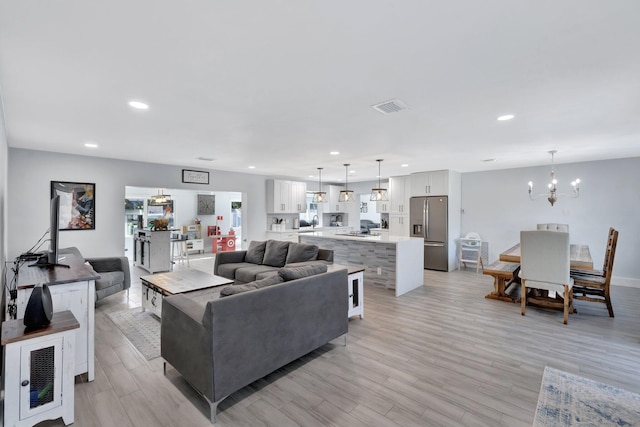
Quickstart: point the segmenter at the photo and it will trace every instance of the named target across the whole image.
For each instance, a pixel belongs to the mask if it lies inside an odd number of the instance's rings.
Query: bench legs
[[[485,296],[485,298],[490,299],[494,299],[509,302],[514,302],[512,297],[506,293],[506,288],[505,284],[506,280],[505,277],[494,276],[494,291],[491,293]]]

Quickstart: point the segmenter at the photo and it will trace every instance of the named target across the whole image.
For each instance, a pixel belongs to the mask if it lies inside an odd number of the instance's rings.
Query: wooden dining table
[[[588,245],[570,244],[570,268],[574,269],[593,270],[593,262]],[[520,258],[521,250],[519,243],[498,255],[500,261],[520,263]]]

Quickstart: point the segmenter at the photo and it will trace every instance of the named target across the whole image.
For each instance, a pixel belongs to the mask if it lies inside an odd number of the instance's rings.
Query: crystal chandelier
[[[383,159],[377,159],[379,171],[378,176],[378,188],[373,188],[370,197],[370,201],[388,201],[388,196],[387,189],[381,188],[381,184],[380,179],[381,181],[380,165]]]
[[[345,168],[346,168],[345,183],[345,189],[340,191],[338,201],[341,202],[354,202],[355,198],[352,190],[348,190],[348,168],[351,164],[344,164]]]
[[[318,191],[313,193],[312,203],[323,203],[327,202],[326,194],[327,193],[322,191],[322,189],[321,172],[323,168],[319,167],[320,168],[317,168],[319,172],[319,182]]]
[[[554,167],[554,156],[557,150],[552,150],[547,152],[552,155],[552,169],[550,175],[551,180],[548,186],[548,193],[542,193],[532,197],[533,187],[533,182],[529,181],[528,185],[529,187],[528,191],[530,200],[534,200],[541,197],[547,197],[547,199],[550,203],[553,206],[559,196],[565,196],[575,198],[579,197],[579,189],[580,179],[576,179],[575,181],[571,182],[572,190],[572,194],[557,193],[557,180],[555,176]]]

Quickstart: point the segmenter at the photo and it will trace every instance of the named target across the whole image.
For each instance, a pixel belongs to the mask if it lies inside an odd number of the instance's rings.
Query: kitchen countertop
[[[328,239],[349,240],[367,242],[397,243],[398,242],[408,241],[413,239],[422,240],[424,239],[410,237],[400,236],[380,236],[382,235],[374,236],[349,236],[345,235],[325,234],[321,231],[318,232],[304,233],[304,236],[319,237]]]
[[[350,229],[353,227],[347,226],[335,226],[333,227],[314,227],[316,228],[308,227],[302,227],[298,229],[273,230],[268,229],[267,232],[280,233],[294,233],[309,234],[320,231],[325,230],[335,230],[348,228]]]

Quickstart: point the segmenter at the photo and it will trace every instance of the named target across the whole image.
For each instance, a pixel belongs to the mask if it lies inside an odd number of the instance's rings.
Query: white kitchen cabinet
[[[390,213],[409,214],[409,200],[411,192],[411,181],[410,176],[399,176],[395,177],[390,177],[389,182]]]
[[[376,213],[389,213],[390,211],[390,201],[379,201],[377,202],[370,202],[375,205]]]
[[[389,236],[398,236],[409,237],[409,214],[389,214]]]
[[[323,213],[341,213],[345,212],[345,208],[344,203],[338,201],[340,192],[343,188],[339,186],[333,185],[329,185],[324,188],[326,189],[328,202],[322,206],[323,210]]]
[[[291,231],[279,232],[267,231],[266,236],[268,240],[274,240],[285,241],[298,242],[298,232],[293,230]]]
[[[267,180],[267,192],[266,196],[267,204],[267,213],[295,213],[306,212],[306,183],[302,182],[296,182],[280,180]]]
[[[449,195],[449,170],[442,170],[440,171],[436,171],[415,173],[410,175],[410,181],[411,195],[412,197],[430,195]]]

